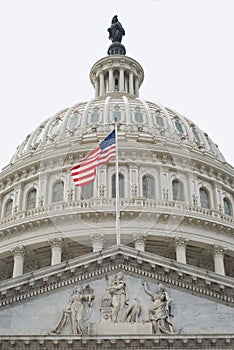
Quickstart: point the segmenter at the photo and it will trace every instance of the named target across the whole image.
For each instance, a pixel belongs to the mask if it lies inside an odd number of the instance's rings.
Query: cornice
[[[115,200],[111,199],[93,199],[88,201],[64,202],[59,203],[45,207],[40,207],[27,211],[21,211],[16,213],[12,216],[0,221],[0,236],[7,237],[15,233],[18,234],[26,230],[38,227],[47,226],[56,222],[70,222],[76,219],[95,219],[99,218],[101,219],[109,217],[113,218],[115,215]],[[142,198],[138,199],[132,198],[123,200],[123,210],[120,206],[121,214],[122,219],[130,219],[142,215],[148,219],[155,218],[159,221],[166,222],[179,219],[180,223],[184,223],[188,225],[198,225],[204,229],[219,233],[221,231],[230,234],[234,234],[234,218],[217,211],[210,209],[206,209],[194,206],[189,206],[184,202],[146,200]]]
[[[45,349],[49,350],[58,349],[68,350],[72,349],[87,350],[104,350],[123,349],[127,350],[142,349],[176,349],[221,350],[233,350],[234,342],[234,336],[231,334],[205,334],[193,335],[189,334],[187,335],[139,335],[133,336],[131,335],[108,336],[82,336],[78,335],[74,336],[56,335],[49,335],[29,336],[25,335],[19,336],[0,336],[0,345],[2,350],[17,349]]]
[[[133,275],[143,279],[147,278],[155,283],[162,282],[169,287],[179,289],[185,292],[234,307],[234,279],[226,276],[222,276],[205,270],[176,262],[169,259],[158,256],[148,253],[138,251],[132,248],[121,246],[117,246],[99,252],[89,254],[46,268],[42,269],[5,281],[0,284],[0,290],[2,297],[0,303],[2,308],[45,293],[79,283],[86,283],[112,273],[120,270],[127,274]]]

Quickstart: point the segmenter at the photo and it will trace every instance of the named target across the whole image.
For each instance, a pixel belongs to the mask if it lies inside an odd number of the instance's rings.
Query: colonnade
[[[13,258],[14,260],[13,273],[12,277],[16,277],[23,274],[24,266],[24,261],[26,253],[26,248],[23,245],[15,247],[12,251]],[[47,241],[51,249],[51,266],[61,263],[62,259],[63,239],[61,238],[54,238]],[[216,273],[221,275],[225,275],[224,254],[225,249],[222,246],[214,245],[212,250],[213,254],[214,264],[214,268]],[[186,252],[187,240],[183,238],[179,237],[175,237],[173,241],[175,249],[176,257],[176,261],[185,264],[187,263]],[[104,244],[105,234],[96,234],[95,235],[91,235],[91,239],[93,252],[97,252],[103,250]],[[145,250],[145,245],[146,237],[142,234],[134,234],[134,246],[136,250],[144,252]]]
[[[137,97],[139,96],[139,80],[137,75],[131,70],[126,70],[122,67],[118,68],[110,68],[106,71],[102,71],[96,76],[95,83],[95,97],[102,96],[107,93],[117,91],[124,92],[128,93]]]

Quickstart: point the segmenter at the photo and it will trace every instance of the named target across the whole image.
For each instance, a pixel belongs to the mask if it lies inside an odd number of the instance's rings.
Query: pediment
[[[155,349],[172,345],[179,347],[189,344],[190,348],[203,348],[215,342],[221,346],[233,340],[234,309],[233,304],[233,282],[230,278],[213,274],[207,275],[206,271],[182,264],[177,263],[164,258],[125,247],[114,247],[98,253],[94,253],[47,268],[35,271],[34,275],[27,274],[0,284],[2,296],[0,312],[0,343],[8,346],[13,342],[24,349],[25,344],[44,344],[49,349],[53,349],[60,344],[75,344],[81,349],[85,349],[88,345],[94,348],[104,342],[107,349],[113,348],[113,344],[122,346],[134,344],[143,348],[145,343]],[[119,273],[124,284],[124,293],[114,299],[112,288]],[[154,301],[151,294],[160,293],[160,287],[165,293],[162,305],[157,297]],[[162,318],[162,328],[160,322],[156,321],[159,314]],[[121,306],[122,317],[118,311],[118,302]],[[194,334],[199,341],[194,345]],[[165,305],[168,300],[168,310]]]
[[[2,297],[0,303],[1,307],[12,305],[23,300],[32,299],[36,297],[47,293],[53,290],[58,290],[64,288],[69,285],[75,285],[78,283],[88,283],[101,277],[121,270],[125,273],[144,279],[146,278],[155,283],[163,283],[168,287],[180,290],[190,294],[195,295],[233,307],[234,303],[234,279],[227,276],[222,276],[206,270],[177,262],[166,258],[145,252],[141,252],[129,247],[121,246],[116,246],[99,252],[91,253],[53,266],[37,270],[32,273],[28,273],[16,278],[1,282],[0,287],[0,292]]]

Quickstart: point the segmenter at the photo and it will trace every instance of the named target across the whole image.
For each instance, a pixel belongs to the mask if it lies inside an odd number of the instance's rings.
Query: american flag
[[[71,169],[71,175],[76,186],[81,186],[86,185],[94,181],[96,176],[96,171],[98,166],[108,163],[110,159],[115,158],[116,154],[116,145],[115,130],[113,130],[104,140],[89,153],[87,157],[85,157],[82,161],[75,165]]]

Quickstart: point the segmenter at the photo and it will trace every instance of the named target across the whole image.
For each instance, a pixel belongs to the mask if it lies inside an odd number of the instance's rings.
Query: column
[[[26,253],[25,249],[23,245],[16,247],[13,250],[12,248],[12,253],[14,260],[13,274],[12,276],[13,278],[19,276],[23,274],[24,258],[26,254]]]
[[[221,275],[225,275],[224,258],[224,250],[226,250],[222,247],[217,245],[215,245],[213,250],[214,264],[215,271],[216,273]]]
[[[97,77],[95,80],[95,97],[97,98],[99,95],[99,82]]]
[[[186,240],[183,238],[179,237],[175,237],[174,240],[174,242],[176,250],[176,261],[182,263],[186,264],[186,250],[187,240]]]
[[[114,91],[114,80],[113,73],[113,69],[109,69],[109,92]]]
[[[136,250],[144,252],[145,250],[145,245],[146,235],[141,233],[135,233],[137,234],[133,234],[135,247]]]
[[[136,97],[139,97],[139,82],[138,77],[135,77],[135,93]]]
[[[56,264],[61,263],[62,248],[63,240],[62,238],[54,238],[49,240],[49,245],[50,243],[52,255],[51,256],[51,266],[55,265]]]
[[[91,235],[92,246],[93,248],[93,252],[97,252],[102,250],[103,249],[103,245],[105,236],[104,234],[93,234],[95,235]]]
[[[134,94],[133,79],[133,73],[134,72],[130,71],[129,76],[129,93],[133,95]]]
[[[102,72],[100,72],[100,95],[104,95],[105,91],[104,78],[104,73]]]
[[[122,68],[120,68],[119,84],[119,91],[124,91],[124,69]]]

